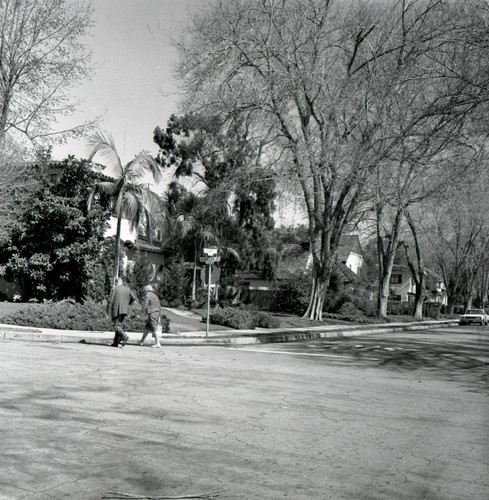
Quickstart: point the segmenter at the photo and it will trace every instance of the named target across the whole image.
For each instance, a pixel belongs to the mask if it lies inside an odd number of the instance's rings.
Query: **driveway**
[[[476,360],[476,343],[484,358],[488,348],[488,336],[474,329],[436,334],[432,331],[338,340],[337,350],[314,343],[264,345],[257,348],[189,347],[166,347],[160,350],[131,346],[118,350],[101,345],[0,342],[0,363],[2,367],[2,390],[0,394],[0,499],[103,498],[109,491],[148,497],[177,497],[197,495],[201,498],[250,499],[378,499],[487,500],[489,469],[488,395],[481,381],[481,365],[467,366],[460,362],[466,356]],[[386,348],[409,345],[417,355],[411,363],[385,362],[393,353]],[[445,359],[440,352],[455,352],[457,362],[427,363],[423,359]]]

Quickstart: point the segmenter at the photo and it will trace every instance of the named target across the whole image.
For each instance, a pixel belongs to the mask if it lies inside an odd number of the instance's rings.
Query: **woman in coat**
[[[146,316],[146,322],[141,340],[140,339],[139,345],[143,345],[146,338],[149,333],[153,335],[155,342],[151,347],[159,348],[161,345],[158,338],[158,330],[161,307],[158,296],[154,292],[154,288],[150,285],[145,286],[146,296],[144,302],[144,309]]]

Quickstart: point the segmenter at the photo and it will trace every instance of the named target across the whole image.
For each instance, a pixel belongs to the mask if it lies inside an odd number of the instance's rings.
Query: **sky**
[[[188,14],[206,6],[207,0],[90,0],[94,9],[93,16],[94,26],[87,44],[92,53],[93,74],[91,79],[83,82],[73,95],[74,100],[80,99],[79,112],[69,118],[62,119],[57,125],[63,130],[100,117],[97,130],[113,137],[118,152],[124,164],[131,160],[138,153],[144,150],[155,156],[159,150],[153,140],[153,132],[156,126],[164,127],[172,113],[178,113],[178,83],[173,79],[172,68],[176,60],[176,52],[169,42],[169,37],[172,33],[177,34],[188,18]],[[87,139],[69,140],[64,144],[53,147],[53,158],[61,160],[72,154],[78,158],[86,158],[88,154]],[[289,211],[297,217],[300,207],[293,201],[279,203],[278,220],[281,224],[289,223]],[[153,190],[158,193],[164,192],[174,173],[170,170],[165,170],[163,180],[157,185],[152,184],[149,175],[144,181],[152,185]],[[179,179],[187,188],[199,190],[194,180]]]
[[[189,12],[205,5],[206,0],[92,0],[94,26],[87,44],[92,52],[92,64],[95,69],[91,79],[83,82],[73,94],[74,99],[82,101],[76,114],[60,121],[59,127],[71,127],[100,116],[98,131],[113,135],[118,152],[125,164],[143,149],[155,155],[158,147],[153,143],[153,132],[156,126],[165,126],[170,114],[178,112],[178,87],[172,76],[172,68],[177,54],[168,41],[168,35],[177,30],[185,21]],[[72,153],[78,158],[87,158],[87,144],[85,139],[69,141],[53,148],[54,159],[61,159]]]

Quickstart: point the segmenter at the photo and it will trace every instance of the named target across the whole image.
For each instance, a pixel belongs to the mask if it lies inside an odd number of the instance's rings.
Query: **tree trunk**
[[[415,319],[421,320],[423,317],[423,306],[425,295],[425,277],[424,273],[421,273],[419,279],[416,284],[415,306],[413,315]]]
[[[113,270],[113,286],[115,286],[119,275],[119,264],[120,258],[119,254],[120,250],[120,245],[121,225],[121,221],[122,217],[120,211],[119,212],[117,218],[117,225],[115,241],[114,269]]]
[[[484,266],[482,271],[480,287],[481,306],[484,310],[485,309],[487,301],[488,285],[488,275],[489,273],[486,267],[487,266]]]
[[[303,316],[305,318],[320,321],[322,321],[322,315],[326,292],[328,288],[334,262],[336,258],[336,250],[339,240],[334,240],[332,252],[331,236],[322,232],[320,238],[310,239],[311,250],[313,261],[311,295],[307,309]]]
[[[426,292],[425,288],[426,284],[426,273],[423,260],[416,227],[415,223],[410,214],[406,211],[405,215],[413,237],[415,244],[417,263],[417,271],[409,256],[407,246],[405,246],[406,259],[416,285],[415,300],[415,306],[413,315],[415,319],[421,320],[423,316],[423,304]]]
[[[396,254],[401,226],[402,218],[402,209],[398,208],[392,227],[392,232],[388,237],[387,247],[384,244],[384,238],[381,227],[382,207],[377,209],[377,241],[379,265],[379,286],[377,307],[379,316],[387,316],[387,310],[390,291],[390,280]]]
[[[325,295],[328,283],[328,280],[321,279],[318,277],[314,277],[312,283],[311,295],[308,307],[303,317],[308,319],[320,321],[322,320],[323,304],[324,306]]]
[[[390,264],[390,269],[387,274],[382,277],[379,284],[378,301],[378,314],[383,317],[387,316],[387,312],[388,302],[390,290],[390,279],[392,271],[393,263],[393,258],[391,266]]]
[[[197,270],[197,253],[195,250],[194,254],[194,258],[193,277],[192,285],[191,300],[192,304],[194,304],[196,300],[196,290]]]

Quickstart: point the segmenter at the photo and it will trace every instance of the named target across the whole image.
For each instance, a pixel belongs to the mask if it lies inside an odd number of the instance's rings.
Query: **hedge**
[[[223,308],[217,307],[211,310],[209,319],[211,323],[237,329],[253,329],[257,327],[264,328],[278,328],[280,325],[280,320],[268,313],[260,311],[256,311],[251,309],[227,307]],[[205,322],[207,318],[203,316],[202,320]]]
[[[106,308],[104,304],[87,301],[83,304],[68,300],[63,302],[27,305],[10,314],[0,317],[0,323],[23,326],[31,326],[39,328],[48,328],[68,330],[99,331],[112,331],[112,322],[106,316]],[[145,319],[144,315],[140,315],[137,308],[133,308],[127,316],[124,325],[126,331],[140,333],[144,330]],[[170,332],[170,321],[166,316],[161,315],[162,332]]]

